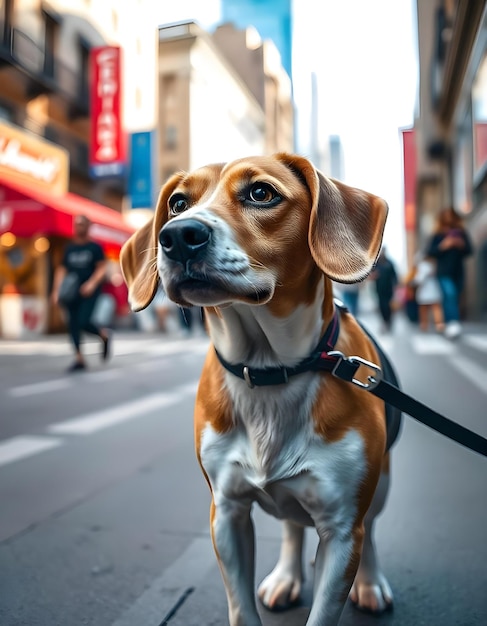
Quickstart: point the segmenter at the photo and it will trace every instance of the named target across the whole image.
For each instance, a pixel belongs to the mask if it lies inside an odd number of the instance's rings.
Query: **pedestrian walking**
[[[403,290],[403,309],[409,321],[415,324],[419,322],[419,317],[418,304],[416,298],[416,285],[414,284],[414,280],[417,270],[416,264],[413,265],[402,280]]]
[[[102,359],[106,360],[109,356],[110,336],[108,329],[98,327],[92,320],[92,316],[106,273],[106,260],[102,246],[90,239],[89,232],[91,223],[85,215],[79,215],[74,218],[74,234],[72,242],[67,245],[65,249],[62,262],[55,273],[52,295],[54,303],[61,305],[66,311],[69,335],[75,351],[75,360],[67,371],[74,372],[83,370],[87,367],[81,350],[81,335],[83,331],[97,335],[102,341]]]
[[[383,321],[383,327],[384,331],[388,332],[392,329],[393,303],[396,287],[398,283],[397,273],[393,263],[386,254],[386,250],[383,246],[380,253],[373,271],[370,278],[375,282],[375,287],[380,315]]]
[[[431,316],[438,332],[443,332],[445,328],[442,303],[442,294],[439,282],[436,273],[436,263],[433,258],[420,256],[417,263],[415,275],[411,282],[416,288],[415,296],[418,307],[419,325],[421,330],[427,331],[430,323]]]
[[[445,335],[450,338],[455,338],[461,333],[460,312],[460,301],[464,285],[464,264],[465,258],[472,254],[473,249],[471,241],[463,225],[463,221],[453,208],[449,207],[439,213],[436,227],[429,244],[427,251],[427,255],[435,259],[437,264],[436,272],[442,293],[444,316],[446,324]]]

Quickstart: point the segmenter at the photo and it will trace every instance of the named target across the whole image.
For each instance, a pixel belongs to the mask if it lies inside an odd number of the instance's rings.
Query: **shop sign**
[[[94,178],[120,176],[124,174],[126,159],[125,134],[123,130],[122,117],[121,47],[111,46],[93,48],[90,53],[91,75],[91,104],[90,173]]]
[[[2,338],[9,339],[25,339],[37,336],[46,332],[47,326],[47,299],[34,296],[22,296],[18,294],[4,294],[0,296],[0,334]]]
[[[156,140],[155,131],[146,131],[132,134],[130,140],[130,163],[128,181],[128,191],[133,209],[151,209],[154,205],[156,200],[155,193],[156,167]]]
[[[403,148],[403,165],[404,187],[404,221],[406,232],[414,232],[416,228],[416,149],[415,134],[413,129],[405,129],[401,131]]]
[[[2,121],[0,125],[0,177],[15,181],[25,185],[35,185],[35,188],[56,195],[63,195],[68,189],[69,158],[67,151],[43,139],[12,125]]]

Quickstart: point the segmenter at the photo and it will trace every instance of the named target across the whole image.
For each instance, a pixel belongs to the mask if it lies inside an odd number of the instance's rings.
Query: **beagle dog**
[[[377,346],[350,313],[334,302],[332,281],[347,283],[362,281],[371,271],[380,249],[388,209],[383,199],[323,176],[305,157],[282,153],[205,166],[190,173],[175,173],[162,188],[153,219],[127,240],[120,257],[133,311],[148,307],[160,283],[167,296],[180,307],[202,306],[211,343],[204,365],[195,404],[195,441],[197,457],[212,494],[210,519],[212,541],[226,590],[230,626],[261,626],[254,590],[254,530],[250,511],[254,502],[282,521],[282,545],[277,565],[259,585],[257,595],[267,609],[283,609],[299,601],[303,577],[302,552],[305,526],[315,526],[319,541],[314,566],[314,597],[307,626],[337,625],[348,595],[357,607],[378,613],[392,606],[392,591],[378,564],[372,532],[376,515],[381,511],[389,488],[389,448],[397,432],[388,437],[383,401],[357,386],[334,377],[328,365],[338,354],[357,355],[373,364],[381,362]],[[361,367],[355,380],[368,379]]]

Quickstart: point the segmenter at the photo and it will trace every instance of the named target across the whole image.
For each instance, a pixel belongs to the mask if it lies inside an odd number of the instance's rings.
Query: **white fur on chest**
[[[366,468],[363,439],[356,431],[349,431],[339,442],[327,443],[315,433],[310,414],[317,387],[324,380],[310,373],[282,386],[248,389],[243,381],[227,376],[228,390],[233,400],[235,425],[231,431],[221,435],[208,426],[203,432],[201,443],[201,461],[210,480],[215,501],[238,502],[256,501],[269,513],[279,518],[289,518],[304,524],[320,524],[336,528],[341,524],[348,525],[353,516],[358,488]]]

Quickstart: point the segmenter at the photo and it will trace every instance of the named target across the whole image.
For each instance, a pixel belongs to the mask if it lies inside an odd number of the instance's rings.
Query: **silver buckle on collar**
[[[248,366],[244,366],[243,369],[243,376],[249,388],[254,388],[255,386],[250,377],[249,370]]]
[[[342,361],[347,361],[354,365],[367,367],[373,371],[373,374],[367,377],[368,383],[364,383],[354,377],[348,381],[359,387],[370,391],[379,385],[383,378],[383,374],[381,368],[375,364],[368,361],[360,357],[356,356],[347,357],[342,353],[338,351],[333,351],[328,353],[331,356],[338,357],[338,360],[331,373],[342,380],[345,379],[337,374],[337,369]]]

